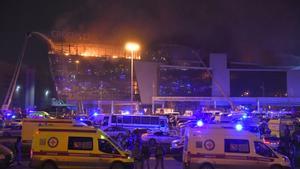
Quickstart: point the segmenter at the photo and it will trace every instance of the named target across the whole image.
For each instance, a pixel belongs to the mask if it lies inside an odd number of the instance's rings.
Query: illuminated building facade
[[[85,55],[77,55],[71,52],[60,54],[55,53],[50,56],[58,95],[65,100],[127,100],[130,96],[130,61],[125,51],[122,56],[122,50],[110,48],[110,50],[101,48],[95,48],[94,51],[109,51],[112,53],[93,53],[92,51],[90,57],[89,52],[81,53]],[[106,54],[104,55],[97,55],[99,54]],[[80,48],[84,48],[81,45]],[[73,49],[69,50],[73,52]],[[135,58],[141,57],[139,56]]]
[[[146,105],[151,105],[155,99],[165,98],[188,97],[199,97],[204,98],[213,102],[210,98],[223,97],[253,98],[260,97],[287,97],[293,94],[296,98],[300,96],[300,90],[295,85],[295,81],[293,77],[299,76],[299,71],[282,68],[275,69],[265,68],[248,68],[244,65],[237,67],[231,62],[227,62],[227,54],[202,54],[201,51],[194,50],[188,47],[176,45],[163,45],[158,48],[147,51],[136,52],[133,57],[134,59],[134,100]],[[125,50],[123,46],[117,46],[103,45],[88,43],[79,43],[55,42],[53,51],[49,52],[52,70],[58,96],[67,101],[75,101],[81,100],[94,102],[101,101],[130,101],[130,65],[131,53]],[[194,106],[190,104],[182,103],[185,109],[200,106],[198,101]]]

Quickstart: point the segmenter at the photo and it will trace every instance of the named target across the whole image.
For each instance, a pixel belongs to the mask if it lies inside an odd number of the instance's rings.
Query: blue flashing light
[[[94,116],[98,116],[98,113],[96,112],[92,115]]]
[[[14,115],[11,117],[14,119],[17,117]]]
[[[197,125],[198,127],[202,127],[204,124],[202,120],[198,120],[200,121],[197,121]]]
[[[10,113],[5,114],[8,116],[9,116],[13,115]]]
[[[80,118],[80,121],[83,121],[83,118]]]
[[[240,124],[237,124],[235,127],[237,131],[241,131],[243,128],[244,127]]]
[[[130,111],[125,111],[121,114],[124,115],[129,115],[130,113]]]
[[[246,113],[245,115],[242,116],[244,120],[245,119],[247,118],[247,117]]]

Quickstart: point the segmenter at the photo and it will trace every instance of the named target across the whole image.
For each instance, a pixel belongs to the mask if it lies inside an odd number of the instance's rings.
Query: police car
[[[252,169],[258,169],[262,168],[269,169],[278,169],[291,168],[289,159],[287,157],[280,154],[271,149],[268,145],[264,144],[256,135],[248,131],[243,130],[243,127],[238,123],[235,128],[224,128],[218,125],[203,124],[202,122],[198,122],[199,127],[189,128],[186,131],[184,137],[183,162],[186,169],[215,169],[222,168],[231,169],[235,168]]]

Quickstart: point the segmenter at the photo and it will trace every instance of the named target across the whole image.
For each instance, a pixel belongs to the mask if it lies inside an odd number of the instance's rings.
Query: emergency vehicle
[[[33,135],[39,127],[44,126],[59,126],[63,127],[72,126],[76,124],[75,121],[66,119],[23,119],[22,122],[22,130],[21,134],[22,138],[22,142],[26,144],[26,143],[31,144],[32,139]]]
[[[121,169],[133,168],[133,161],[128,152],[125,151],[108,136],[105,133],[98,129],[86,127],[40,127],[33,137],[31,155],[31,161],[30,166],[33,168],[52,169],[77,168],[92,168]]]
[[[284,131],[286,127],[288,127],[290,131],[290,133],[293,133],[295,130],[295,124],[296,120],[294,119],[286,119],[283,118],[279,119],[273,119],[269,120],[268,125],[268,126],[271,131],[271,135],[273,135],[279,137],[279,138],[284,136]]]
[[[132,131],[136,129],[149,129],[153,131],[159,131],[168,132],[169,130],[168,121],[167,117],[163,116],[159,116],[141,115],[130,115],[112,114],[114,115],[109,115],[104,117],[101,128],[103,130],[107,129],[108,127],[115,126],[123,127]]]
[[[232,169],[239,168],[248,169],[253,168],[258,169],[262,168],[269,169],[279,169],[290,168],[290,162],[288,158],[276,152],[266,145],[254,134],[248,131],[242,130],[242,126],[239,124],[234,128],[224,128],[217,125],[206,125],[201,122],[199,126],[201,127],[188,128],[185,133],[184,139],[183,158],[183,164],[186,169],[217,169],[221,168]]]

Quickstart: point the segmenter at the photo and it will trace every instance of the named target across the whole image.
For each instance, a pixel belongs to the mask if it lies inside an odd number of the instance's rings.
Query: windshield
[[[102,135],[106,138],[114,145],[120,150],[123,151],[125,151],[124,148],[119,145],[116,141],[106,134],[107,133],[102,132]]]

